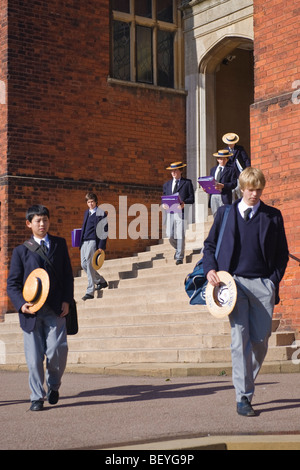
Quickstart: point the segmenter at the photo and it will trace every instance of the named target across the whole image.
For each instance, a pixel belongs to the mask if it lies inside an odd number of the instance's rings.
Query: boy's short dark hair
[[[50,218],[49,210],[45,206],[37,204],[38,205],[33,205],[30,207],[28,209],[26,213],[26,221],[27,219],[30,223],[35,215],[42,216],[48,216],[46,217]]]
[[[98,199],[96,194],[92,192],[88,192],[85,197],[86,201],[90,200],[94,200],[96,203],[96,204],[98,203]]]

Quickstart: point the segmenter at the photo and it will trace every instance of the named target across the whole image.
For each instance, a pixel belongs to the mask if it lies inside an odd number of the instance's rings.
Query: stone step
[[[145,252],[145,258],[148,257],[148,259],[134,259],[128,260],[124,258],[120,263],[111,263],[116,260],[109,260],[105,261],[100,271],[101,275],[110,280],[116,278],[118,279],[126,277],[126,273],[141,273],[144,271],[149,271],[153,268],[163,268],[167,265],[169,265],[170,269],[175,265],[174,258],[174,249],[171,250],[169,258],[163,255],[150,258],[148,252]],[[183,266],[190,265],[187,269],[191,270],[191,263],[195,264],[200,258],[200,250],[190,250],[190,253],[187,253],[185,257]],[[78,278],[86,278],[86,275],[84,271],[79,271]],[[181,265],[176,267],[183,267]]]
[[[184,324],[186,323],[168,323],[156,325],[149,324],[139,325],[113,326],[81,327],[77,336],[69,336],[68,341],[70,350],[77,350],[112,351],[121,349],[125,352],[134,349],[139,349],[143,355],[144,349],[161,349],[168,350],[178,347],[179,343],[181,349],[204,349],[208,348],[212,349],[229,348],[231,340],[229,332],[218,334],[210,329],[210,325],[206,325],[207,329],[196,323]],[[1,341],[2,349],[5,345],[5,353],[19,353],[23,351],[23,337],[22,333],[14,333],[9,332],[1,335]],[[270,347],[279,346],[289,346],[293,340],[292,333],[282,332],[276,332],[271,336],[270,343]]]
[[[193,264],[189,264],[175,265],[174,261],[170,264],[165,264],[163,267],[159,264],[154,266],[150,268],[138,270],[129,271],[125,271],[121,273],[119,280],[121,281],[129,279],[145,278],[153,280],[156,276],[166,277],[164,278],[172,284],[172,279],[181,279],[183,284],[186,275],[192,271],[194,266]],[[75,278],[75,286],[80,285],[86,285],[88,276],[84,275],[79,277]],[[101,271],[101,275],[105,277],[105,273]],[[128,273],[126,277],[124,273]]]
[[[147,305],[151,305],[155,306],[156,303],[164,303],[166,308],[169,310],[168,303],[176,304],[178,302],[183,302],[185,309],[189,306],[185,292],[176,291],[174,294],[167,292],[167,291],[155,286],[149,286],[148,289],[140,290],[142,289],[129,288],[125,290],[114,289],[101,291],[98,293],[99,297],[95,297],[86,301],[83,301],[75,295],[75,298],[78,302],[78,306],[85,309],[93,306],[97,306],[101,302],[101,307],[108,306],[114,303],[115,309],[122,305],[129,302],[133,309]]]
[[[83,302],[81,298],[85,292],[87,281],[86,275],[81,271],[75,279],[75,297],[77,304],[79,323],[79,334],[68,337],[69,349],[68,364],[122,364],[139,363],[160,364],[177,363],[214,364],[231,363],[230,341],[230,326],[228,318],[216,320],[207,310],[205,306],[191,306],[184,289],[184,279],[193,269],[195,263],[199,260],[204,231],[208,229],[209,223],[202,230],[198,228],[198,233],[193,226],[189,233],[190,241],[184,264],[176,266],[174,260],[174,251],[166,239],[143,252],[130,257],[114,260],[106,260],[100,272],[109,283],[109,288],[97,292],[94,299]],[[25,364],[23,349],[23,336],[20,328],[17,313],[5,316],[5,322],[0,324],[0,364]],[[291,346],[295,338],[294,332],[277,331],[279,320],[274,320],[268,355],[265,361],[289,361],[294,350]]]
[[[107,363],[172,363],[214,363],[231,362],[231,355],[230,348],[201,349],[197,348],[196,349],[190,348],[183,349],[179,348],[173,349],[151,349],[141,348],[143,349],[119,350],[116,349],[112,351],[86,350],[75,351],[73,348],[69,350],[68,362],[75,364],[90,363],[88,364]],[[270,347],[265,361],[285,361],[289,360],[291,355],[288,348],[282,346],[278,347]],[[120,356],[123,359],[120,361]]]
[[[141,349],[121,350],[116,349],[111,351],[103,350],[75,350],[69,346],[68,364],[107,364],[150,363],[155,367],[155,363],[195,363],[199,364],[218,363],[231,363],[231,355],[230,348],[201,349],[195,348],[177,349]],[[270,362],[276,362],[289,361],[294,350],[283,346],[270,347],[266,356],[265,363]],[[0,349],[0,364],[13,365],[11,364],[25,365],[25,357],[23,352],[14,352],[3,354],[3,350]]]

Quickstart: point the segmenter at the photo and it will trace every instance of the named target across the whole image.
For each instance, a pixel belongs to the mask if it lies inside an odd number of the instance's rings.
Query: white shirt
[[[214,177],[216,179],[220,170],[223,171],[225,167],[225,166],[218,165],[218,167],[216,169]]]
[[[260,205],[260,201],[254,206],[249,206],[245,203],[243,199],[242,199],[238,205],[238,208],[241,215],[244,219],[244,212],[249,208],[253,209],[252,210],[249,215],[249,218],[251,218],[254,216],[258,209]]]
[[[174,192],[174,189],[177,182],[178,182],[178,186],[180,182],[180,179],[177,180],[176,178],[173,179],[172,188],[172,192]]]
[[[46,235],[43,239],[36,238],[34,235],[33,237],[35,241],[39,244],[41,244],[42,239],[43,241],[44,241],[47,248],[49,251],[50,245],[50,243],[49,238],[47,233]]]
[[[91,215],[97,211],[97,205],[94,209],[90,210],[89,211],[89,215]]]

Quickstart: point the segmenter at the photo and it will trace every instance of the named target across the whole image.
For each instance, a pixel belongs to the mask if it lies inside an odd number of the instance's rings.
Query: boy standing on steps
[[[98,200],[96,194],[88,192],[85,197],[87,203],[88,209],[85,211],[81,234],[80,244],[81,264],[83,270],[87,273],[88,283],[86,293],[82,299],[84,300],[93,299],[95,290],[99,290],[108,286],[106,280],[92,267],[92,259],[96,250],[100,252],[106,248],[106,244],[108,228],[107,217],[105,212],[98,207],[97,208]],[[98,230],[100,226],[102,230]]]
[[[182,176],[182,171],[187,165],[181,162],[175,162],[170,164],[166,169],[171,171],[171,179],[164,183],[163,188],[163,195],[170,195],[178,193],[181,201],[179,213],[174,213],[168,212],[166,220],[166,233],[172,247],[175,249],[175,253],[174,257],[176,261],[176,265],[182,264],[183,262],[185,250],[185,211],[184,207],[194,204],[194,191],[192,181]]]
[[[264,174],[258,169],[247,167],[241,174],[239,178],[240,188],[243,196],[231,206],[228,216],[225,230],[217,259],[215,259],[216,246],[224,212],[226,206],[220,207],[208,236],[204,243],[203,258],[203,266],[207,279],[213,286],[217,286],[220,282],[217,271],[227,271],[234,277],[237,288],[237,299],[235,307],[229,317],[231,328],[232,379],[235,388],[238,414],[245,416],[255,416],[251,403],[254,392],[254,381],[261,367],[268,350],[268,342],[272,328],[272,318],[274,305],[279,303],[279,284],[285,272],[289,255],[283,220],[281,213],[278,209],[267,205],[260,200],[265,184]]]
[[[9,274],[7,282],[7,292],[19,315],[20,325],[23,331],[25,356],[29,372],[29,382],[31,393],[31,411],[39,411],[43,409],[46,393],[44,389],[44,356],[46,356],[46,383],[48,388],[47,399],[50,404],[56,404],[59,398],[59,389],[66,364],[68,351],[66,325],[65,317],[69,311],[69,305],[73,298],[73,274],[67,247],[65,239],[48,234],[50,223],[48,209],[42,205],[33,205],[26,212],[26,225],[32,232],[31,243],[37,245],[38,249],[45,244],[43,251],[53,265],[56,274],[51,270],[47,262],[36,252],[31,251],[28,247],[23,244],[18,246],[13,250]],[[25,301],[23,294],[23,286],[29,275],[35,270],[40,268],[48,272],[50,283],[49,292],[44,304],[40,304],[38,309],[34,314],[30,309],[34,304]]]

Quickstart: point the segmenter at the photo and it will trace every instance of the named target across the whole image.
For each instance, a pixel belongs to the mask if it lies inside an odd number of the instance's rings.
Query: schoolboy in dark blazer
[[[92,259],[96,249],[100,252],[106,249],[108,230],[107,216],[105,212],[97,206],[98,202],[97,194],[90,192],[85,195],[85,197],[88,208],[85,212],[83,220],[80,243],[81,267],[87,273],[88,283],[86,293],[82,298],[85,301],[89,299],[93,299],[95,290],[99,290],[102,288],[108,287],[106,280],[92,266]]]
[[[237,301],[235,307],[229,316],[232,340],[231,347],[233,372],[232,376],[236,393],[237,411],[240,415],[252,417],[255,413],[251,405],[254,392],[254,381],[261,367],[268,349],[268,340],[271,334],[273,309],[275,304],[279,302],[279,284],[285,272],[288,260],[288,247],[281,212],[276,208],[266,205],[260,200],[265,184],[265,179],[262,171],[248,166],[240,175],[240,182],[243,198],[235,202],[230,209],[218,257],[214,258],[218,236],[222,222],[225,206],[220,207],[208,236],[204,243],[203,262],[204,272],[209,282],[215,287],[220,283],[217,271],[227,271],[234,277],[237,287]]]
[[[232,154],[229,159],[229,166],[233,166],[236,170],[238,175],[247,167],[251,166],[250,158],[249,157],[243,146],[238,144],[239,140],[239,136],[234,133],[227,133],[223,135],[222,140],[227,145],[229,150]]]
[[[237,183],[237,175],[234,167],[230,166],[229,165],[228,161],[231,154],[228,150],[224,149],[217,152],[212,155],[217,158],[218,165],[214,166],[210,171],[210,176],[213,176],[217,181],[216,187],[220,192],[220,194],[210,194],[209,199],[209,206],[212,210],[213,216],[215,216],[217,210],[221,205],[228,204],[232,204],[232,190],[236,187]]]
[[[185,218],[184,206],[194,204],[194,191],[192,181],[189,179],[182,177],[182,169],[187,166],[181,162],[175,162],[170,164],[166,169],[171,171],[172,179],[168,180],[163,186],[163,195],[170,195],[178,192],[181,202],[181,213],[167,213],[166,227],[167,236],[169,239],[170,243],[175,249],[175,253],[174,257],[177,265],[183,263],[185,248],[185,237],[184,216]]]
[[[43,404],[46,393],[43,386],[44,378],[43,362],[46,355],[46,381],[48,389],[47,395],[50,405],[58,402],[58,391],[67,360],[67,345],[66,322],[64,317],[68,314],[69,305],[73,298],[73,276],[71,264],[65,239],[49,234],[50,218],[48,209],[41,205],[34,205],[29,208],[26,215],[26,226],[31,229],[34,240],[40,244],[43,239],[48,249],[47,255],[55,269],[56,276],[49,266],[38,253],[30,251],[24,244],[18,246],[13,250],[7,284],[7,292],[14,306],[19,313],[20,325],[24,332],[24,346],[26,359],[29,371],[29,382],[31,390],[31,411],[39,411],[43,408]],[[48,272],[50,283],[49,293],[45,304],[34,314],[29,311],[30,304],[23,298],[23,286],[30,273],[37,268],[42,268]]]

